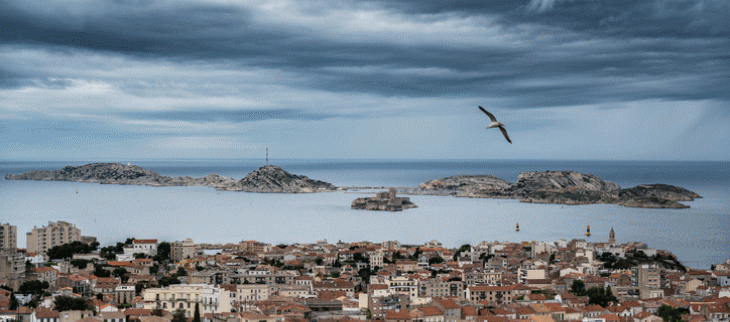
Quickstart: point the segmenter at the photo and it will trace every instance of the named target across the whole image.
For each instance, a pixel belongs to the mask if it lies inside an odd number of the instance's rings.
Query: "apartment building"
[[[72,242],[76,241],[80,241],[80,230],[73,225],[67,222],[60,221],[58,222],[49,222],[48,225],[40,228],[35,228],[26,234],[26,244],[27,252],[32,253],[46,253],[50,248]]]
[[[639,288],[639,295],[641,299],[651,298],[656,296],[661,290],[661,288],[667,287],[666,274],[665,269],[654,265],[643,264],[645,265],[636,266],[631,269],[631,280],[632,286]]]
[[[196,257],[200,253],[196,249],[193,239],[189,238],[183,241],[178,241],[171,244],[171,252],[170,256],[173,261],[179,261],[183,259],[192,258]]]
[[[17,227],[9,224],[0,224],[0,251],[5,250],[12,252],[16,251],[17,245]]]
[[[502,272],[493,270],[476,270],[474,271],[464,271],[462,274],[462,279],[464,283],[468,286],[481,285],[485,285],[496,286],[501,285],[502,277]]]
[[[512,303],[514,297],[513,294],[513,288],[506,286],[469,286],[466,293],[467,295],[467,299],[472,302],[477,302],[486,300],[490,302],[498,305],[503,304],[507,304]]]
[[[434,278],[424,281],[419,281],[419,297],[463,297],[463,283],[460,281],[452,281],[444,280],[441,278]]]

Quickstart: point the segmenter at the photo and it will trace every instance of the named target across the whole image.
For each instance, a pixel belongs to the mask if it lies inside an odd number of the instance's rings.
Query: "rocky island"
[[[60,181],[89,182],[105,184],[164,186],[208,186],[220,190],[271,193],[301,193],[331,191],[338,190],[335,186],[326,182],[310,179],[308,177],[291,174],[279,167],[271,165],[264,166],[248,174],[245,178],[238,180],[214,174],[199,178],[188,177],[174,177],[164,176],[152,171],[133,165],[126,165],[118,163],[94,163],[75,167],[71,165],[55,171],[36,170],[18,175],[6,174],[5,180],[37,180]]]
[[[702,197],[698,194],[680,187],[663,184],[640,185],[632,188],[622,189],[618,184],[603,180],[591,174],[583,174],[573,171],[550,171],[540,172],[522,172],[515,183],[487,175],[467,175],[455,176],[433,180],[423,183],[416,189],[407,192],[414,194],[426,194],[449,195],[460,197],[487,198],[503,198],[518,199],[522,202],[539,203],[552,203],[573,205],[603,203],[608,204],[616,204],[631,207],[660,208],[688,208],[690,207],[677,201],[689,201]]]
[[[353,201],[351,207],[353,209],[379,210],[384,211],[402,211],[403,209],[416,208],[417,206],[409,200],[411,199],[407,197],[396,197],[396,188],[390,188],[388,192],[378,192],[375,197],[358,198]]]

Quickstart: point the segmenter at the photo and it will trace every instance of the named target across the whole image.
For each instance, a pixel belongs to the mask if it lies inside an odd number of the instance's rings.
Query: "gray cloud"
[[[144,112],[134,112],[125,114],[120,116],[143,119],[185,121],[198,122],[231,122],[235,123],[248,122],[256,122],[268,120],[321,120],[337,116],[338,115],[309,113],[294,109],[269,109],[247,110],[218,110],[202,109],[200,110],[174,111]]]
[[[202,62],[227,70],[257,68],[284,71],[294,77],[285,81],[288,86],[336,92],[359,92],[390,96],[488,95],[501,97],[512,106],[541,106],[661,98],[670,99],[728,98],[729,87],[727,22],[717,14],[728,7],[723,1],[675,1],[670,4],[651,0],[607,1],[489,2],[436,2],[408,1],[381,3],[377,2],[272,2],[271,7],[189,2],[170,3],[151,1],[108,1],[94,7],[85,2],[60,3],[49,9],[10,1],[0,11],[5,19],[0,37],[6,43],[25,48],[60,51],[76,48],[89,52],[126,55],[153,64],[161,60],[185,64]],[[42,86],[64,86],[62,79],[70,77],[69,72],[54,74],[41,70],[34,73],[8,62],[0,64],[3,87]],[[147,87],[129,83],[122,86],[142,93]],[[234,87],[239,79],[228,79],[227,83]]]

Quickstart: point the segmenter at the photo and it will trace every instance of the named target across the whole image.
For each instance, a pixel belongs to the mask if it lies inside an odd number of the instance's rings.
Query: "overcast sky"
[[[272,158],[399,159],[580,159],[603,160],[730,160],[730,13],[729,0],[442,0],[334,1],[250,0],[94,0],[82,1],[0,0],[0,160],[117,159],[121,162],[144,158],[262,158],[267,146]],[[476,108],[480,104],[504,122],[514,144],[507,143],[497,129],[485,130],[489,119]]]

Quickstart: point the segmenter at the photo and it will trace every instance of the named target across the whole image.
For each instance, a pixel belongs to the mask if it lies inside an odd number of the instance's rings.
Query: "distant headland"
[[[170,177],[161,175],[153,171],[144,169],[134,165],[126,165],[119,163],[94,163],[76,167],[68,166],[59,170],[51,171],[36,170],[19,175],[6,174],[5,180],[37,180],[87,182],[106,184],[135,185],[162,186],[209,186],[219,190],[270,193],[303,193],[333,191],[337,189],[333,184],[289,173],[279,167],[271,165],[264,166],[250,173],[244,178],[237,180],[215,174],[211,174],[200,178],[186,177]]]
[[[480,198],[501,198],[518,199],[522,202],[576,205],[601,203],[606,204],[616,204],[631,207],[660,208],[690,208],[678,201],[690,201],[702,196],[685,188],[664,184],[649,184],[623,189],[618,184],[604,180],[591,174],[583,174],[573,171],[522,172],[515,183],[488,175],[461,175],[427,181],[418,187],[397,189],[401,193],[419,195],[435,195]],[[6,174],[5,180],[36,180],[90,182],[106,184],[162,186],[209,186],[219,190],[270,193],[309,193],[353,189],[358,187],[339,188],[329,183],[290,173],[277,166],[269,165],[261,167],[239,180],[213,174],[198,178],[188,177],[168,177],[134,165],[115,163],[94,163],[75,167],[69,166],[54,171],[36,170],[18,175]],[[369,201],[373,208],[374,201],[359,198],[362,202],[353,202],[353,208],[366,207]]]

